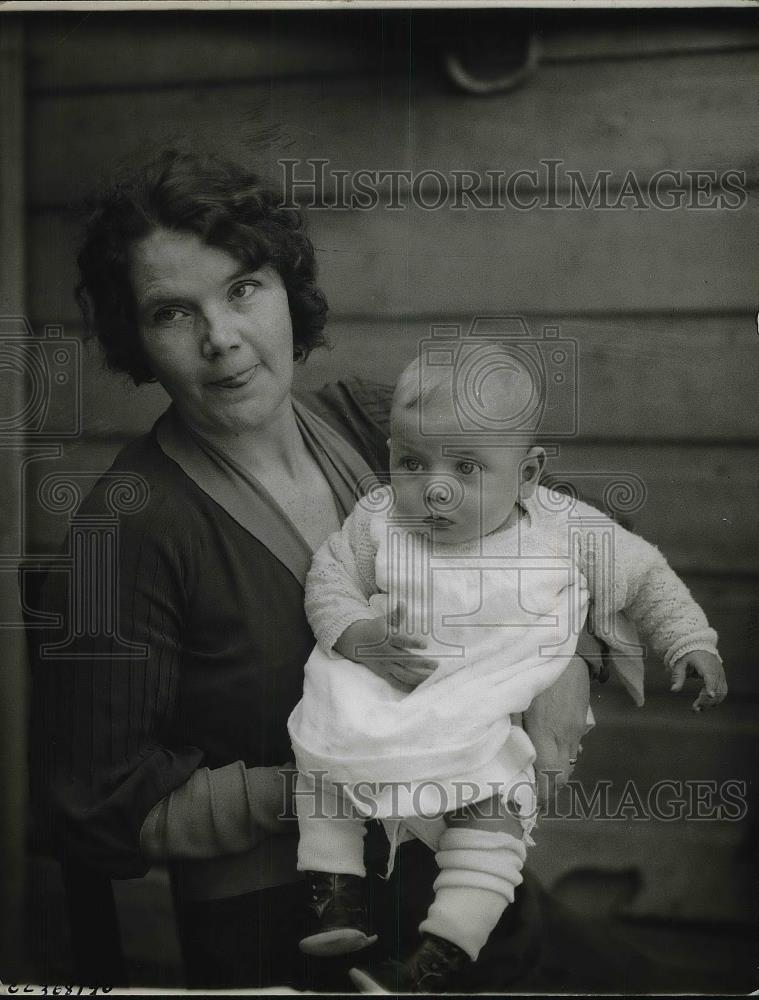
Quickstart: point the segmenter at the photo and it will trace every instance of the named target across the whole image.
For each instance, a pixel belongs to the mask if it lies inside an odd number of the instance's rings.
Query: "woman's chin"
[[[193,419],[192,412],[183,414],[193,426],[206,433],[216,435],[252,433],[258,431],[276,421],[283,412],[283,406],[289,404],[290,396],[289,391],[275,393],[263,391],[265,387],[262,380],[255,379],[247,385],[230,390],[214,391],[212,395],[206,394],[201,408],[202,413],[197,414],[198,419]]]

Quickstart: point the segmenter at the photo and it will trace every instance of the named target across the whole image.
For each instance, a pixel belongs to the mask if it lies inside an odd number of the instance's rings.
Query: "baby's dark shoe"
[[[333,956],[357,951],[375,943],[378,936],[369,934],[367,910],[365,899],[365,879],[355,875],[305,871],[308,889],[308,932],[299,942],[299,949],[306,954],[317,956]]]
[[[351,981],[361,993],[387,994],[442,993],[455,984],[457,976],[471,961],[467,953],[455,944],[433,934],[423,934],[421,943],[413,955],[403,963],[389,959],[372,970],[353,968],[349,973]]]

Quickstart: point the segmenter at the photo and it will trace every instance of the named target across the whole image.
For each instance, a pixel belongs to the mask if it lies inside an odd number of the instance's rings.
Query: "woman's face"
[[[184,420],[195,430],[211,436],[235,435],[268,425],[288,403],[293,373],[293,334],[287,294],[279,273],[269,265],[254,271],[223,250],[207,245],[196,234],[157,229],[131,248],[131,278],[136,301],[140,337],[152,372],[172,398]]]

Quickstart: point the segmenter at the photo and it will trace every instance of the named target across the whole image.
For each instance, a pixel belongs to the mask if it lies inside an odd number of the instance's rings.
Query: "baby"
[[[534,697],[552,685],[571,662],[589,607],[593,629],[613,648],[630,656],[613,623],[621,611],[676,677],[673,690],[687,674],[699,674],[705,682],[696,707],[719,703],[727,691],[714,631],[659,551],[598,511],[539,485],[545,454],[529,431],[501,435],[461,429],[456,366],[430,366],[417,359],[403,373],[396,388],[391,413],[390,486],[375,485],[315,555],[306,588],[306,609],[318,643],[306,666],[303,698],[290,717],[289,728],[298,767],[299,866],[311,883],[310,932],[299,944],[304,952],[326,956],[359,950],[377,940],[369,931],[363,891],[365,818],[381,818],[391,839],[391,863],[398,840],[416,835],[434,849],[440,870],[417,950],[403,963],[388,961],[374,969],[353,968],[351,978],[361,992],[441,992],[470,961],[475,961],[518,886],[536,812],[534,749],[520,722]],[[477,389],[479,402],[497,427],[536,392],[529,370],[504,348],[501,362]],[[624,675],[636,687],[629,665]]]

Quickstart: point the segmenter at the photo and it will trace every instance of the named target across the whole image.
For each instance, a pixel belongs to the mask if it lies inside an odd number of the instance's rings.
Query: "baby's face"
[[[514,523],[517,519],[520,482],[527,482],[527,493],[532,492],[539,476],[540,462],[534,458],[528,442],[490,442],[483,436],[462,438],[460,426],[454,415],[447,412],[438,404],[434,413],[425,412],[425,424],[430,427],[429,417],[434,420],[435,436],[421,433],[416,407],[393,413],[390,444],[390,472],[396,499],[394,515],[432,528],[438,541],[446,543],[467,542]]]

